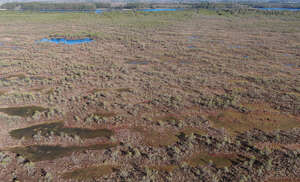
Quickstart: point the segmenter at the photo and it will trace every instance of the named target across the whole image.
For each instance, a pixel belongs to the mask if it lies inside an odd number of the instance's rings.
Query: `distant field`
[[[2,181],[169,181],[175,182],[190,181],[296,181],[300,179],[300,12],[277,12],[194,10],[163,12],[134,12],[136,11],[93,13],[51,13],[0,11],[0,174]],[[40,42],[44,38],[62,38],[71,40],[89,38],[94,40],[88,43],[70,45]]]

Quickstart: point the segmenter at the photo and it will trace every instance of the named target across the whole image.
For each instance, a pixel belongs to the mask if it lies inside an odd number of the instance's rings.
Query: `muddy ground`
[[[60,13],[0,12],[0,178],[4,181],[177,181],[299,181],[300,175],[300,14],[296,12],[275,15],[259,13],[232,14],[203,10],[187,10],[189,11],[147,13],[139,12],[115,12],[99,14],[87,13]],[[70,45],[40,42],[39,39],[61,37],[72,39],[89,37],[94,40],[89,43]]]

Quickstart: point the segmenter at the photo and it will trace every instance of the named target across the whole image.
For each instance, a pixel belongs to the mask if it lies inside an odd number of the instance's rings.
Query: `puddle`
[[[231,45],[227,47],[231,48],[235,48],[239,49],[242,48],[246,48],[244,46],[238,45]]]
[[[94,11],[96,12],[94,13],[97,13],[98,14],[103,12],[103,10],[98,9]]]
[[[72,136],[78,136],[81,138],[88,138],[105,137],[109,137],[113,135],[113,131],[112,130],[104,129],[95,129],[95,130],[83,128],[65,128],[63,122],[56,122],[54,123],[48,123],[37,125],[32,126],[30,127],[13,130],[10,132],[10,136],[17,139],[26,138],[28,139],[33,138],[34,135],[38,134],[45,137],[53,135],[59,136],[63,134],[66,134]]]
[[[14,153],[19,154],[29,160],[33,162],[43,161],[48,160],[54,160],[62,157],[71,155],[74,152],[79,152],[85,150],[100,150],[113,147],[117,145],[118,144],[95,144],[97,145],[81,146],[72,146],[64,147],[57,145],[58,146],[42,145],[35,145],[23,147],[15,147],[8,150]]]
[[[293,68],[300,68],[300,65],[298,65],[294,63],[290,63],[286,64],[283,65]]]
[[[188,39],[189,42],[196,41],[194,40],[200,39],[200,37],[195,35],[191,35],[193,36],[189,36]]]
[[[93,179],[102,177],[103,176],[107,175],[113,172],[113,170],[114,166],[108,165],[103,165],[99,166],[91,167],[77,169],[73,170],[74,171],[64,173],[62,176],[65,179],[76,179],[81,181],[85,181],[89,179]]]
[[[190,45],[192,46],[189,46],[187,47],[192,49],[196,48],[196,46]]]
[[[47,42],[59,44],[61,43],[71,45],[77,44],[86,43],[93,41],[93,39],[87,38],[82,39],[78,39],[70,40],[62,38],[52,38],[50,39],[44,38],[39,41],[37,42]]]
[[[180,9],[166,8],[158,8],[156,9],[140,9],[136,11],[150,12],[154,12],[165,11],[176,11]]]
[[[141,65],[146,65],[150,63],[150,61],[140,61],[135,60],[126,62],[128,64]]]
[[[23,107],[14,107],[4,108],[0,108],[0,112],[2,112],[8,115],[13,116],[27,117],[31,117],[33,116],[35,112],[43,112],[47,110],[48,110],[48,109],[38,106],[25,106]]]
[[[183,64],[192,64],[192,62],[190,61],[181,61],[178,63]]]
[[[192,35],[194,36],[190,36],[189,39],[194,40],[194,39],[198,39],[200,37],[198,36]]]

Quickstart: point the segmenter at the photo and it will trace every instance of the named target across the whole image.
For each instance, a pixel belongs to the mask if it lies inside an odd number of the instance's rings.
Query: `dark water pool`
[[[300,8],[256,8],[260,10],[273,11],[300,11]]]
[[[156,9],[140,9],[136,11],[152,12],[165,11],[176,11],[180,9],[166,8],[158,8]]]
[[[69,156],[74,152],[80,152],[86,150],[101,150],[111,148],[116,146],[118,144],[106,143],[104,144],[97,144],[86,146],[71,146],[65,147],[57,145],[58,146],[48,145],[34,145],[22,147],[16,147],[9,149],[12,152],[20,155],[28,159],[33,162],[43,161],[48,160],[54,160],[62,157]]]
[[[30,117],[31,117],[37,112],[43,112],[47,110],[48,110],[48,109],[38,106],[24,106],[22,107],[14,107],[4,108],[0,108],[0,112],[4,113],[11,116]]]
[[[86,43],[93,41],[93,39],[87,38],[83,39],[67,40],[69,39],[59,38],[55,38],[47,39],[49,38],[44,38],[39,41],[40,42],[47,42],[59,44],[60,43],[71,45],[77,44]]]
[[[36,135],[38,134],[42,136],[47,137],[53,135],[57,136],[61,136],[62,134],[74,137],[74,136],[78,136],[85,139],[90,138],[105,137],[109,137],[113,135],[114,134],[112,130],[106,129],[93,129],[95,130],[84,128],[68,128],[64,127],[64,123],[62,122],[56,122],[52,123],[47,123],[31,126],[26,128],[22,128],[10,131],[9,133],[13,138],[20,139],[24,138],[28,139],[32,138]]]
[[[128,64],[141,65],[146,65],[150,63],[149,61],[141,61],[137,60],[134,60],[126,62]]]

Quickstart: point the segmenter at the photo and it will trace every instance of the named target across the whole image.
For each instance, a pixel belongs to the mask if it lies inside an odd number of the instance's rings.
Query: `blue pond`
[[[69,40],[62,38],[52,38],[50,39],[44,38],[39,41],[40,42],[46,42],[57,43],[55,44],[61,43],[71,45],[85,43],[93,41],[93,40],[89,38],[81,39],[73,40]]]
[[[256,8],[260,10],[275,11],[300,11],[300,8]]]
[[[165,11],[177,11],[178,9],[163,8],[159,8],[157,9],[140,9],[136,11],[139,11],[150,12]]]

